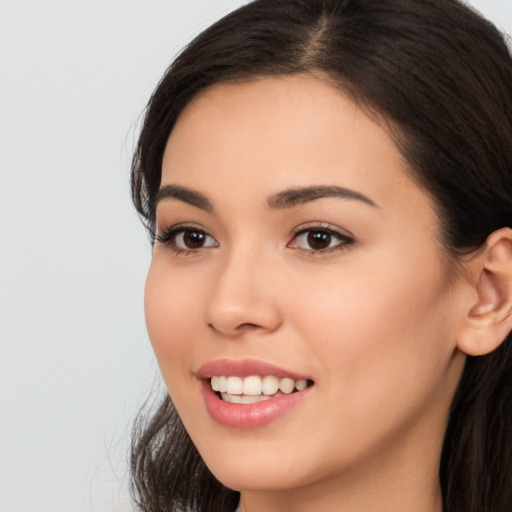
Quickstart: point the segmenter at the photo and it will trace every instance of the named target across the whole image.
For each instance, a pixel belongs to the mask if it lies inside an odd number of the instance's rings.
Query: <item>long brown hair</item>
[[[493,25],[457,0],[256,0],[224,17],[196,38],[169,67],[149,102],[133,162],[131,197],[149,232],[154,236],[155,211],[154,202],[160,184],[162,159],[166,142],[180,113],[196,94],[214,84],[260,76],[313,73],[335,84],[362,107],[386,119],[415,180],[433,196],[441,223],[444,244],[456,262],[458,256],[482,245],[490,233],[499,228],[512,225],[512,61],[504,38]],[[498,350],[484,357],[468,358],[453,404],[442,455],[440,474],[445,512],[510,512],[512,508],[512,343],[509,337]],[[239,494],[222,486],[209,472],[187,434],[168,396],[148,419],[142,414],[135,425],[131,458],[133,498],[143,512],[193,511],[202,512],[234,511]]]

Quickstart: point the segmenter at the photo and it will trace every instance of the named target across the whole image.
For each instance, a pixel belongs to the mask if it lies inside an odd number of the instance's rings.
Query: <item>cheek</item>
[[[209,420],[203,404],[202,398],[192,366],[201,350],[199,327],[202,321],[200,288],[204,285],[196,272],[192,274],[168,269],[164,263],[156,259],[152,263],[146,280],[145,293],[145,314],[148,333],[163,380],[172,399],[174,405],[188,432],[194,432]]]
[[[193,333],[198,323],[198,296],[194,286],[183,282],[183,277],[166,271],[157,260],[151,264],[146,281],[144,302],[146,323],[150,340],[164,379],[169,387],[173,371],[173,366],[178,366],[182,363],[193,348],[193,344],[185,343],[181,341],[193,339]]]
[[[317,278],[306,287],[311,293],[301,295],[295,293],[293,316],[295,320],[295,330],[303,333],[308,341],[308,359],[319,369],[318,394],[325,398],[326,407],[330,407],[331,419],[324,432],[334,440],[330,448],[333,453],[343,453],[356,457],[362,440],[366,440],[369,447],[386,432],[390,434],[417,418],[442,417],[448,409],[453,390],[448,377],[454,349],[453,320],[453,306],[450,293],[442,288],[439,265],[433,265],[422,273],[394,266],[377,267],[377,261],[374,266],[360,272],[340,273],[338,282],[329,277]],[[326,453],[325,458],[336,464],[336,459]],[[336,437],[340,431],[344,432],[343,438]]]
[[[331,373],[333,379],[341,378],[361,382],[362,376],[367,376],[369,386],[375,385],[377,375],[392,379],[397,373],[417,383],[417,372],[434,375],[439,371],[436,366],[448,360],[453,349],[454,337],[452,333],[450,294],[443,286],[443,273],[436,256],[429,265],[425,265],[422,272],[418,272],[418,266],[406,266],[376,257],[370,266],[367,261],[359,267],[351,266],[349,272],[340,271],[337,279],[326,273],[324,277],[317,275],[307,288],[311,293],[301,295],[295,294],[295,312],[291,315],[300,321],[300,329],[309,333],[317,355],[333,369]]]

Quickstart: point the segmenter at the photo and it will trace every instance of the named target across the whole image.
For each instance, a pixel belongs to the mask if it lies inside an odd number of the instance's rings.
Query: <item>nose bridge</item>
[[[218,272],[213,282],[205,309],[205,321],[214,330],[229,336],[236,336],[248,330],[274,331],[280,324],[280,314],[275,295],[275,285],[272,278],[274,271],[264,251],[252,244],[246,244],[225,252],[219,259]]]

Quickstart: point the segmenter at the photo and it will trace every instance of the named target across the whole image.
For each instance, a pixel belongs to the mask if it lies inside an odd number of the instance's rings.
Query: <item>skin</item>
[[[466,359],[456,346],[470,298],[466,277],[449,271],[439,239],[438,221],[430,197],[411,180],[402,157],[382,124],[366,115],[333,86],[309,76],[293,76],[214,86],[193,100],[182,113],[168,141],[163,162],[162,187],[175,184],[199,192],[213,204],[211,212],[176,198],[164,198],[157,205],[157,231],[159,235],[182,222],[206,233],[204,248],[187,248],[181,236],[156,243],[146,286],[145,305],[148,331],[166,385],[187,430],[211,471],[222,483],[243,493],[238,511],[397,512],[442,511],[438,467],[449,407]],[[207,413],[196,373],[201,364],[219,359],[260,359],[314,379],[314,387],[299,405],[266,426],[253,429],[232,429],[216,423]],[[362,194],[374,204],[356,199],[326,197],[283,208],[269,208],[268,198],[289,188],[336,185]],[[326,226],[342,235],[339,239],[332,235],[329,249],[311,250],[306,233],[297,238],[297,230],[321,231]]]

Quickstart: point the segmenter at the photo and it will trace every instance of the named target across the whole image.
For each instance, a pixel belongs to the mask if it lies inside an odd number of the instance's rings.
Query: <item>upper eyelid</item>
[[[166,227],[161,228],[157,225],[156,235],[158,236],[164,233],[168,233],[172,231],[176,231],[190,229],[204,232],[210,236],[212,236],[209,231],[198,223],[190,222],[179,222],[177,223],[164,226]]]
[[[210,232],[203,227],[194,223],[183,223],[179,223],[171,225],[163,229],[157,229],[154,240],[165,245],[172,245],[171,240],[178,234],[183,231],[190,230],[200,231],[212,239],[218,244],[218,242],[214,236],[210,234]],[[194,251],[194,248],[189,250]]]
[[[300,230],[294,234],[290,240],[287,245],[290,246],[290,244],[301,237],[310,232],[324,232],[337,239],[341,241],[339,242],[345,244],[350,243],[354,243],[355,241],[353,237],[346,235],[337,231],[332,230],[324,228],[315,229],[313,228],[308,228]]]
[[[326,256],[331,253],[343,252],[347,248],[357,243],[356,239],[352,233],[345,229],[325,221],[312,221],[301,224],[294,229],[287,244],[290,249],[297,250],[312,255],[319,256],[323,255]],[[311,249],[299,247],[293,245],[298,243],[298,239],[309,232],[326,232],[331,236],[338,239],[338,243],[331,247],[323,249]]]
[[[345,229],[330,223],[322,221],[311,221],[302,224],[294,228],[291,233],[292,236],[296,236],[303,232],[318,230],[323,230],[339,236],[353,239],[354,235],[349,231]]]

